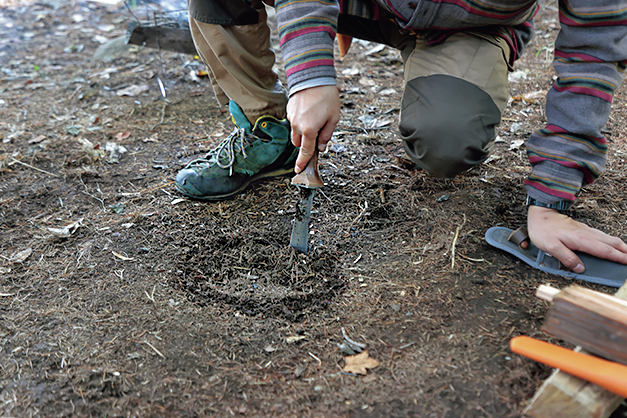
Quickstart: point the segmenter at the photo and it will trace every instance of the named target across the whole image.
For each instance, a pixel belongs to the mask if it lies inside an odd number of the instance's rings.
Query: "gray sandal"
[[[563,270],[560,263],[557,259],[537,248],[529,239],[527,229],[523,227],[515,231],[502,227],[492,227],[485,234],[486,241],[491,245],[507,252],[517,257],[531,266],[544,272],[612,287],[621,287],[627,277],[627,265],[625,265],[596,257],[589,254],[576,251],[586,268],[585,272],[580,274],[569,270]],[[527,249],[520,248],[520,244],[525,241],[529,241],[529,245]]]

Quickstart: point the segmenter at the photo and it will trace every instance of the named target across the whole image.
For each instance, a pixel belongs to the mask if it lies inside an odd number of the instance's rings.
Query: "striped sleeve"
[[[334,0],[277,0],[275,4],[281,48],[283,55],[289,90],[296,85],[311,79],[336,76],[334,67],[333,44],[337,30],[337,20],[339,12],[338,2]]]
[[[558,78],[547,95],[546,112],[548,124],[530,136],[526,152],[532,167],[532,172],[525,182],[527,193],[532,197],[546,203],[552,203],[562,200],[574,202],[581,187],[594,181],[603,173],[606,162],[608,148],[606,139],[601,132],[608,120],[614,93],[621,83],[627,62],[627,2],[604,0],[569,0],[560,2],[560,17],[561,29],[556,39],[554,65]]]

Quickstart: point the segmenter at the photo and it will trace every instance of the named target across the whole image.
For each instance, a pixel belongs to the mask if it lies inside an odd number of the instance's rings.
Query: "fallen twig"
[[[464,224],[465,224],[466,220],[465,214],[463,214],[463,221],[461,225],[457,227],[453,240],[451,248],[451,269],[453,269],[455,264],[455,249],[458,236],[460,231]]]
[[[368,202],[366,201],[363,209],[359,215],[352,221],[349,227],[349,230],[354,225],[359,222],[359,221],[367,210],[368,210]]]
[[[486,262],[486,260],[482,258],[480,259],[473,258],[466,256],[462,254],[457,254],[461,257],[472,262]]]
[[[346,332],[344,327],[341,328],[341,329],[344,339],[350,346],[354,351],[359,352],[360,352],[366,348],[366,344],[357,342],[349,338]]]
[[[84,191],[79,191],[79,192],[88,196],[94,199],[99,201],[104,209],[104,202],[103,200]]]
[[[144,193],[160,189],[175,183],[175,181],[171,181],[169,182],[164,184],[150,189],[142,190],[138,193]]]
[[[147,341],[143,341],[143,343],[147,344],[150,347],[161,357],[165,359],[165,357],[160,351]]]
[[[157,127],[164,124],[165,110],[165,109],[168,104],[167,102],[164,102],[161,111],[161,118],[160,122],[152,127],[151,130],[152,131]]]
[[[58,175],[38,168],[23,162],[12,157],[12,161],[14,162],[43,173],[50,175],[54,177],[59,177]]]
[[[320,359],[316,356],[310,352],[308,354],[313,358],[318,361],[319,365],[322,365],[322,363]]]

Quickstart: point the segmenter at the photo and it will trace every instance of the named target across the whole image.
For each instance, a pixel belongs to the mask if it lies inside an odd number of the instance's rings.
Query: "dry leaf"
[[[375,81],[371,79],[366,77],[362,77],[359,81],[359,84],[364,86],[371,87],[375,85]]]
[[[105,151],[100,148],[100,144],[95,144],[97,145],[92,144],[89,140],[82,138],[77,138],[77,140],[82,146],[83,151],[95,159],[99,159],[98,158],[105,155]]]
[[[115,139],[119,141],[120,141],[124,140],[130,137],[131,133],[129,132],[120,132],[115,135]]]
[[[365,56],[368,56],[376,54],[381,53],[386,49],[386,45],[382,44],[377,44],[377,45],[364,53]]]
[[[13,263],[21,263],[25,261],[32,253],[32,248],[28,248],[26,249],[21,251],[14,255],[9,261]]]
[[[361,73],[360,69],[356,68],[347,68],[342,71],[342,75],[351,76],[355,76],[360,74]]]
[[[149,90],[149,89],[148,85],[133,85],[126,88],[117,91],[116,94],[118,96],[127,96],[134,97],[139,95]]]
[[[388,96],[396,94],[397,92],[396,90],[392,88],[387,88],[389,89],[384,89],[379,92],[378,94],[382,96]]]
[[[368,371],[365,369],[370,369],[378,367],[380,363],[375,359],[369,357],[368,350],[366,350],[361,353],[353,356],[346,356],[346,364],[343,369],[344,372],[365,375]]]
[[[45,140],[46,138],[46,136],[44,135],[39,135],[34,138],[31,139],[27,142],[30,144],[34,144],[39,143]]]
[[[377,375],[375,374],[371,374],[362,379],[362,382],[365,383],[369,383],[376,380],[377,379]]]
[[[501,157],[494,154],[490,155],[483,163],[484,164],[488,164],[492,162],[492,161],[499,160]]]
[[[509,150],[518,150],[525,142],[526,141],[522,139],[520,140],[514,140],[510,145]]]
[[[60,228],[47,228],[47,230],[51,232],[55,235],[63,238],[67,238],[71,236],[82,224],[83,218],[68,225],[64,226]]]
[[[105,146],[105,151],[110,152],[108,162],[111,163],[119,163],[120,158],[121,154],[126,153],[128,150],[123,146],[112,142],[108,142]]]

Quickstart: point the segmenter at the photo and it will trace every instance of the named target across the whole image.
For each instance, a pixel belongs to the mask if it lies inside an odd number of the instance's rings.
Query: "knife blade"
[[[313,200],[316,190],[311,188],[299,187],[300,200],[296,206],[296,211],[290,241],[290,245],[302,253],[307,254],[308,248],[309,225]]]
[[[291,183],[298,186],[300,199],[296,206],[296,211],[290,241],[291,246],[302,253],[307,255],[308,249],[309,225],[313,200],[317,189],[324,185],[319,175],[318,168],[318,158],[319,152],[317,147],[305,170],[293,177]]]

